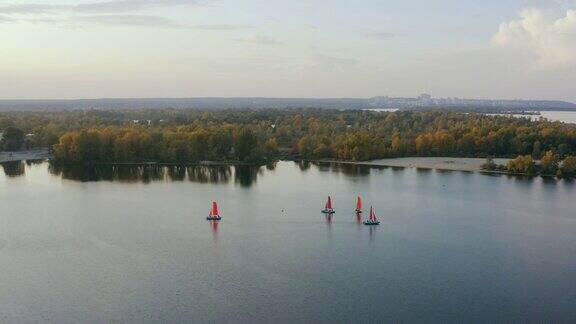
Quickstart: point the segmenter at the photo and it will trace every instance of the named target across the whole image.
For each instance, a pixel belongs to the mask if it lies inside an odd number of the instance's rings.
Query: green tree
[[[252,130],[245,128],[238,132],[238,133],[235,137],[234,147],[236,155],[239,161],[255,161],[262,157],[260,157],[257,150],[258,140],[256,136]]]
[[[8,126],[4,131],[2,140],[1,145],[4,150],[11,151],[15,151],[21,148],[24,141],[24,132],[20,129],[12,126]]]
[[[521,155],[514,159],[509,161],[507,165],[507,169],[509,173],[518,174],[526,174],[531,175],[535,174],[536,169],[534,160],[533,160],[532,156],[528,155]]]
[[[540,141],[537,141],[534,143],[532,156],[537,159],[540,158],[541,155],[542,145]]]
[[[0,115],[0,132],[1,132],[7,128],[10,127],[14,127],[14,122],[11,118],[5,117],[1,117]]]

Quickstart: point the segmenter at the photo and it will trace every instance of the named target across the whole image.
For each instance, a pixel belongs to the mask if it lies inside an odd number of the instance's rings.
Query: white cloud
[[[547,11],[536,9],[528,9],[521,12],[520,19],[501,24],[499,30],[493,38],[494,43],[504,48],[510,48],[525,51],[529,51],[537,56],[537,60],[533,67],[540,69],[562,68],[568,66],[576,65],[576,10],[567,10],[565,14],[561,17],[554,17]]]

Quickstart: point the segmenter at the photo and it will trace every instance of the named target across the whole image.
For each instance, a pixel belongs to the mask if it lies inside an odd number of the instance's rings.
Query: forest
[[[0,114],[0,132],[17,135],[18,140],[4,137],[2,141],[3,149],[13,149],[19,145],[27,148],[48,147],[52,149],[55,163],[65,164],[158,162],[184,164],[202,161],[219,161],[259,163],[281,158],[320,160],[325,159],[356,161],[384,158],[416,156],[479,157],[524,157],[539,160],[553,157],[553,165],[560,166],[566,157],[576,155],[576,126],[544,120],[534,121],[522,118],[444,111],[412,111],[380,112],[356,110],[307,109],[236,109],[203,111],[179,109],[132,110],[114,110],[11,112]],[[509,170],[527,171],[510,165]]]

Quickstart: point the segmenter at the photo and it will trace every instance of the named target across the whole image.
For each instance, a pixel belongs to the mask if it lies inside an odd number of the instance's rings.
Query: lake
[[[147,323],[168,322],[321,322],[526,322],[575,322],[576,314],[576,183],[570,181],[488,175],[477,173],[281,162],[269,167],[144,167],[56,168],[44,163],[11,163],[0,166],[0,318],[2,322],[104,323],[113,322]],[[366,206],[373,205],[382,223],[378,228],[361,225],[353,212],[358,193],[364,198]],[[223,218],[219,224],[205,221],[212,200],[219,201]],[[320,213],[328,194],[332,196],[337,213],[330,219]]]
[[[538,121],[541,117],[547,119],[551,121],[558,121],[566,123],[576,124],[576,111],[541,111],[539,115],[514,114],[486,114],[491,115],[510,116],[520,118],[528,118],[533,121]]]

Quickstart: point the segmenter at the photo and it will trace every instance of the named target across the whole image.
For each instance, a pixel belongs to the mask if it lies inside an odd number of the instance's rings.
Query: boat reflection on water
[[[333,214],[327,214],[323,217],[325,217],[327,226],[327,233],[329,238],[332,239],[332,235],[333,229],[332,225],[333,221]]]
[[[218,240],[219,222],[217,221],[210,221],[210,224],[213,236],[214,242],[217,242]]]
[[[8,161],[10,162],[5,162],[1,163],[4,173],[7,177],[14,177],[23,176],[25,173],[25,166],[24,162],[20,161]]]
[[[369,228],[369,237],[370,242],[374,242],[375,238],[376,234],[375,236],[377,229],[377,227],[371,226]]]

